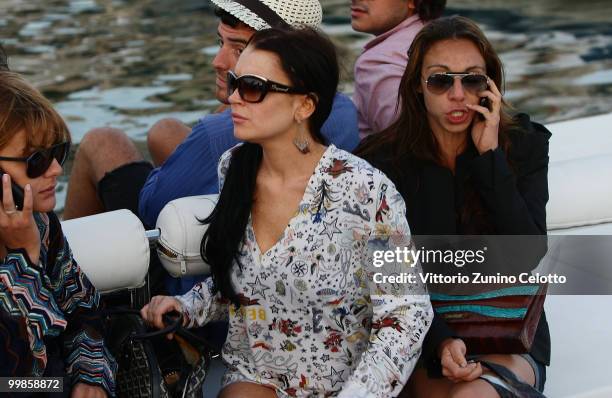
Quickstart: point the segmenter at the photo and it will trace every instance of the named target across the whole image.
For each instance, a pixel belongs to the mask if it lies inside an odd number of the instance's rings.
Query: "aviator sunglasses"
[[[27,167],[26,171],[28,178],[36,178],[44,174],[51,165],[54,159],[61,165],[62,167],[68,155],[70,147],[70,142],[63,142],[44,149],[38,150],[34,152],[28,157],[4,157],[0,156],[0,160],[7,161],[15,161],[26,162]]]
[[[235,90],[238,90],[239,95],[245,102],[256,103],[262,102],[268,93],[269,92],[274,92],[290,94],[308,94],[305,90],[287,86],[283,84],[272,81],[260,76],[248,74],[239,77],[232,71],[228,71],[227,76],[227,93],[228,97],[232,95]]]
[[[436,73],[431,75],[425,80],[428,90],[434,94],[442,94],[448,91],[453,85],[456,77],[461,79],[461,83],[464,90],[474,93],[477,93],[486,90],[488,87],[488,77],[482,74],[468,73],[444,72],[446,73]]]

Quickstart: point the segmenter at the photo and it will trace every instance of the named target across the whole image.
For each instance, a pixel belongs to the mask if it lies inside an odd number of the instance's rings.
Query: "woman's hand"
[[[142,317],[146,323],[159,329],[166,327],[163,321],[162,316],[166,313],[176,311],[182,314],[182,305],[177,299],[171,296],[156,296],[151,299],[151,302],[143,307],[140,312]],[[173,338],[173,334],[168,334],[167,336],[168,340]]]
[[[90,385],[85,383],[77,383],[73,388],[71,392],[71,398],[106,398],[107,396],[106,391],[102,387]]]
[[[471,133],[472,139],[479,153],[482,154],[490,150],[495,150],[498,146],[498,136],[502,98],[501,94],[492,79],[488,78],[489,89],[479,93],[481,98],[487,98],[489,103],[489,108],[479,105],[466,104],[466,106],[476,112],[476,116],[472,124],[472,129]],[[483,120],[477,116],[482,115],[485,119]]]
[[[3,199],[0,208],[0,240],[8,249],[25,249],[32,263],[37,264],[39,260],[41,238],[33,216],[33,196],[31,188],[29,184],[25,186],[24,204],[21,211],[16,210],[11,189],[11,180],[9,174],[3,174],[2,181]]]
[[[445,339],[440,346],[440,355],[442,367],[442,374],[453,382],[465,382],[474,380],[482,375],[482,367],[480,363],[468,363],[465,357],[466,349],[465,343],[460,339]]]

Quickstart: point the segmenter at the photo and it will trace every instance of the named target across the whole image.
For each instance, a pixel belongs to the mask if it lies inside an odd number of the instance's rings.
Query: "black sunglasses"
[[[63,142],[44,149],[38,150],[27,157],[4,157],[0,156],[0,160],[7,161],[15,161],[26,162],[27,166],[26,171],[28,178],[36,178],[44,174],[51,165],[54,159],[57,160],[60,165],[63,165],[68,155],[70,148],[70,142]]]
[[[308,94],[306,90],[296,88],[272,81],[260,76],[249,74],[243,75],[239,77],[232,71],[228,71],[227,76],[227,96],[231,96],[237,89],[240,96],[245,102],[256,103],[262,102],[268,93],[269,92],[274,92],[290,94]]]
[[[442,94],[448,91],[454,84],[454,78],[461,78],[461,83],[464,90],[474,93],[477,93],[486,90],[488,87],[488,77],[482,74],[447,72],[445,73],[436,73],[431,75],[425,80],[428,90],[434,94]]]

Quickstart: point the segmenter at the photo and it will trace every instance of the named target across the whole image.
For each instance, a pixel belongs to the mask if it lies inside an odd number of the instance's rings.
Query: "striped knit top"
[[[34,217],[41,236],[41,250],[39,264],[33,264],[24,249],[9,249],[6,257],[0,260],[0,376],[12,377],[43,376],[50,356],[61,356],[72,385],[81,382],[102,387],[113,397],[115,389],[114,376],[117,364],[104,344],[102,333],[102,320],[94,315],[100,300],[99,294],[73,258],[57,217],[54,213],[35,213]]]

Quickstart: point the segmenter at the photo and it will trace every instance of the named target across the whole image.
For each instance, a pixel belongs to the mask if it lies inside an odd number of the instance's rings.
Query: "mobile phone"
[[[485,107],[490,110],[491,110],[489,98],[485,97],[482,97],[479,102],[479,105]],[[478,118],[483,121],[485,120],[485,116],[481,113],[478,113]]]
[[[22,188],[18,185],[11,179],[11,184],[13,200],[17,210],[21,210],[23,208],[24,196],[24,192]],[[0,186],[0,201],[3,201],[3,190]],[[2,173],[3,177],[4,173]]]

